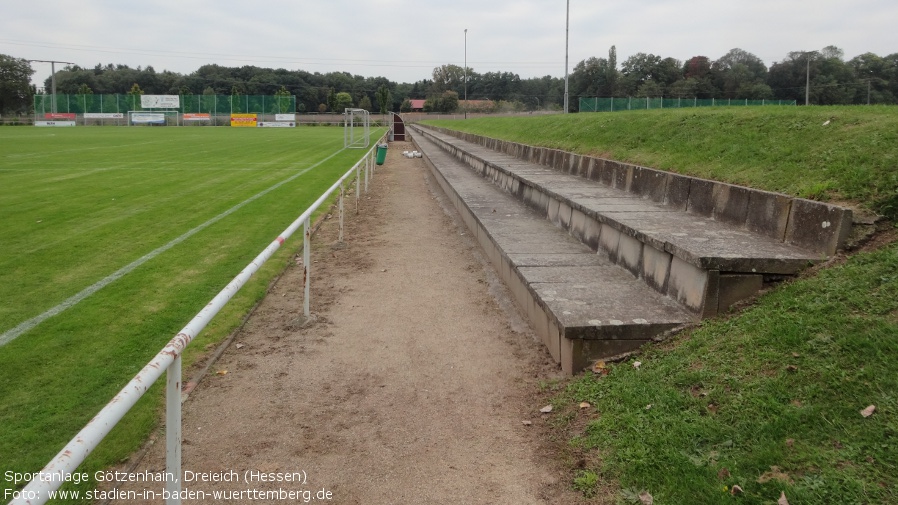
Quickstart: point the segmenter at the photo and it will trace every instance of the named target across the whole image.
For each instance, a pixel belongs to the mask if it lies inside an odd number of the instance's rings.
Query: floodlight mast
[[[569,112],[569,90],[568,86],[569,78],[568,74],[569,60],[569,54],[568,50],[569,46],[569,12],[570,0],[567,0],[566,19],[566,41],[565,64],[565,80],[564,103],[564,115]]]
[[[467,49],[466,51],[467,45],[466,41],[468,28],[465,28],[464,31],[465,36],[464,37],[464,91],[464,118],[467,119],[468,102],[467,99],[467,64],[466,59]]]
[[[51,91],[52,95],[51,108],[51,112],[55,114],[57,112],[56,97],[56,91],[55,68],[55,63],[62,63],[72,65],[76,64],[72,62],[57,61],[53,60],[26,60],[32,62],[38,62],[51,63]]]
[[[810,53],[807,53],[806,79],[805,107],[809,105],[809,97],[810,75]]]

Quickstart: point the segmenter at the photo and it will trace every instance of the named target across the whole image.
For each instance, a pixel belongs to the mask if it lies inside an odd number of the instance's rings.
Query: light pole
[[[568,52],[569,42],[569,10],[570,0],[567,0],[566,27],[566,40],[565,63],[565,80],[564,103],[564,113],[567,114],[569,109],[569,94],[568,81],[569,83],[568,68],[569,64],[568,60],[569,56]]]
[[[38,62],[51,63],[51,91],[52,95],[51,108],[51,112],[55,114],[57,112],[56,95],[55,63],[62,63],[71,65],[75,64],[71,62],[56,61],[52,60],[27,60],[30,62]]]
[[[809,93],[810,71],[810,53],[807,53],[807,57],[806,78],[806,87],[805,102],[805,106],[809,106]]]
[[[463,69],[464,75],[464,118],[467,119],[467,77],[466,73],[467,69],[466,56],[466,37],[468,29],[466,28],[464,31],[464,71]]]

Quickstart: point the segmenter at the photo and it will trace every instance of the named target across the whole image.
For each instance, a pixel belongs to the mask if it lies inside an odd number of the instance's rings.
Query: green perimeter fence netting
[[[792,106],[796,105],[796,100],[758,100],[736,99],[707,99],[685,98],[640,98],[636,97],[618,98],[580,98],[579,99],[579,112],[608,112],[632,110],[660,109],[667,108],[679,108],[733,106],[753,106],[776,105]]]
[[[181,113],[199,113],[220,114],[243,113],[296,113],[296,96],[234,95],[180,95],[180,106],[177,110]],[[53,112],[82,114],[87,113],[124,113],[141,110],[140,95],[116,94],[79,95],[65,94],[56,94],[56,108],[54,111],[52,95],[34,95],[34,114],[41,115]]]

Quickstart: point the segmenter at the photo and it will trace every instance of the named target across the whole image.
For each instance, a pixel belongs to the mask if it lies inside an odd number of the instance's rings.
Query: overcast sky
[[[467,63],[475,72],[510,71],[524,78],[548,75],[564,77],[566,0],[368,0],[220,1],[180,0],[81,0],[77,2],[0,0],[0,53],[27,59],[65,61],[88,67],[111,62],[188,74],[207,62],[228,66],[252,65],[315,72],[345,71],[368,77],[383,76],[398,83],[430,79],[434,66]],[[895,24],[898,20],[898,3],[894,0],[729,0],[658,0],[600,1],[570,0],[569,69],[590,56],[607,57],[610,46],[616,45],[619,64],[634,53],[645,52],[684,61],[699,54],[715,60],[733,48],[741,48],[760,57],[767,65],[783,60],[789,51],[816,50],[832,44],[844,50],[846,60],[868,51],[883,56],[898,52]],[[35,82],[41,83],[50,75],[50,64],[33,62]]]

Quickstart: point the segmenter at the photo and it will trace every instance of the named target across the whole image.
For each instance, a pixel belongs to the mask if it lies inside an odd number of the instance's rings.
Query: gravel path
[[[558,376],[557,368],[535,339],[468,233],[454,216],[421,160],[403,158],[400,151],[414,149],[410,143],[394,142],[372,182],[371,193],[362,195],[361,214],[355,215],[355,197],[347,199],[346,242],[337,244],[337,218],[327,219],[313,238],[312,299],[313,320],[301,325],[301,268],[289,268],[232,344],[184,404],[183,468],[192,472],[210,472],[225,478],[237,472],[239,482],[189,482],[183,486],[192,491],[239,492],[237,496],[188,500],[184,503],[277,503],[278,499],[253,500],[253,491],[277,490],[299,492],[290,502],[320,501],[329,491],[332,504],[580,504],[558,462],[558,450],[547,439],[548,430],[539,410],[545,400],[537,384]],[[136,471],[164,471],[163,442],[153,445]],[[247,470],[284,478],[304,472],[305,482],[246,482]],[[142,483],[126,489],[142,490],[149,487]],[[112,503],[138,503],[133,498]]]

